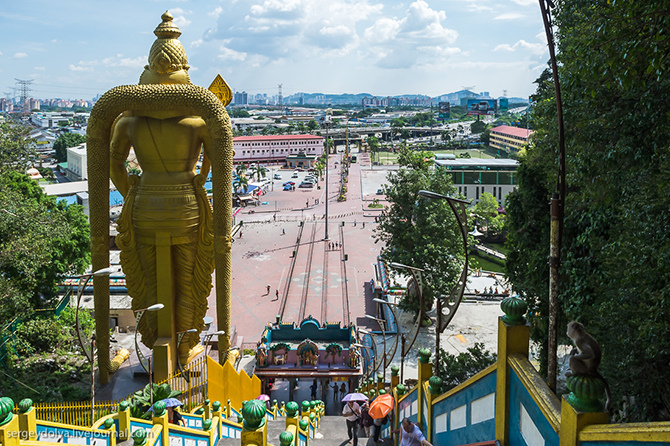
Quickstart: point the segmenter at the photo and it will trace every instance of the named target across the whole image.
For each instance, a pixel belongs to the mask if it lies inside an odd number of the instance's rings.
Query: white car
[[[292,178],[298,178],[298,172],[294,172],[291,177]]]
[[[281,180],[282,178],[282,176],[281,175],[276,173],[275,175],[274,173],[274,179]]]

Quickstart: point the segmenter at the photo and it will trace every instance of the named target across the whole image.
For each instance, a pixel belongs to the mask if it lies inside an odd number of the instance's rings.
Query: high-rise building
[[[234,95],[234,104],[237,105],[248,105],[248,95],[245,90],[241,92],[235,92]]]

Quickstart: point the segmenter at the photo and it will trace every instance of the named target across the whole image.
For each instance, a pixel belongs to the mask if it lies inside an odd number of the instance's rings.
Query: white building
[[[516,171],[518,167],[518,161],[511,159],[471,159],[435,159],[435,165],[448,170],[452,175],[453,184],[457,189],[459,194],[474,204],[478,203],[482,194],[486,192],[491,193],[497,200],[500,205],[504,205],[505,199],[508,194],[516,189],[517,185]]]
[[[307,155],[312,155],[321,156],[324,150],[324,142],[325,138],[313,135],[305,134],[301,135],[242,136],[233,138],[233,146],[235,153],[233,163],[250,162],[285,162],[288,155],[297,155],[301,152]]]
[[[81,145],[67,149],[67,168],[65,172],[66,177],[73,181],[78,181],[87,180],[87,160],[86,145],[85,143]]]

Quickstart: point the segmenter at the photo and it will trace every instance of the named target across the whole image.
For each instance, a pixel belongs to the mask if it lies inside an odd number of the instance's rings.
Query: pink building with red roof
[[[508,153],[516,153],[524,146],[528,144],[529,137],[534,133],[534,131],[512,126],[502,125],[490,129],[490,146],[499,150],[503,150]]]
[[[233,147],[235,154],[233,159],[234,163],[246,162],[265,162],[274,163],[285,162],[287,157],[302,154],[309,157],[315,156],[317,159],[323,152],[325,138],[318,136],[306,134],[300,135],[278,135],[256,136],[242,136],[233,138]]]

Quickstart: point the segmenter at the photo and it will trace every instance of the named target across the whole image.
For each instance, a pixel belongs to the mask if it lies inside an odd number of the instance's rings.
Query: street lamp
[[[435,369],[439,371],[440,335],[446,328],[455,315],[462,299],[467,282],[468,270],[468,245],[467,216],[466,207],[470,202],[454,198],[427,190],[419,190],[418,195],[425,198],[446,200],[455,216],[458,223],[462,238],[464,253],[464,265],[460,276],[449,297],[446,301],[443,298],[447,296],[440,296],[437,301],[436,354]],[[444,311],[445,307],[449,315],[445,318]]]
[[[109,267],[91,273],[75,276],[79,278],[77,300],[75,316],[76,327],[75,327],[77,334],[79,343],[85,355],[91,366],[91,424],[94,420],[95,382],[95,334],[92,335],[91,340],[90,352],[87,350],[83,340],[81,326],[79,320],[79,310],[81,298],[85,290],[86,286],[92,277],[108,276],[113,273],[118,271],[117,268]],[[86,279],[82,286],[82,279]]]
[[[365,317],[372,320],[376,321],[379,325],[382,333],[383,343],[383,356],[382,360],[383,364],[383,369],[384,383],[385,381],[385,372],[387,364],[386,361],[386,339],[384,325],[385,325],[385,321],[374,316],[366,314]]]
[[[137,335],[140,321],[145,312],[153,312],[158,311],[164,308],[164,304],[158,303],[143,309],[134,310],[136,319],[135,322],[135,334],[134,338],[135,346],[135,350],[139,360],[140,364],[145,372],[149,376],[150,386],[150,404],[153,405],[153,386],[151,370],[151,358],[146,359],[141,351],[138,344],[138,340]],[[144,362],[145,358],[148,364],[145,366]]]
[[[325,168],[326,172],[325,179],[325,229],[324,240],[327,241],[329,240],[328,227],[329,193],[329,135],[330,117],[329,113],[330,109],[325,110],[324,123],[326,127],[326,164]]]
[[[220,336],[225,334],[225,330],[220,330],[213,333],[207,334],[205,337],[205,349],[204,353],[206,373],[207,378],[209,381],[208,368],[208,362],[207,358],[208,354],[208,347],[211,348],[210,345],[211,338],[214,336]],[[206,398],[208,395],[208,386],[205,386],[206,392]]]
[[[401,334],[401,362],[400,381],[403,382],[404,372],[404,359],[416,340],[420,329],[424,313],[422,288],[423,284],[421,274],[424,270],[420,268],[409,266],[396,262],[391,262],[388,266],[398,269],[404,269],[409,271],[416,286],[417,290],[417,294],[419,301],[419,314],[416,319],[412,329],[410,342],[408,344],[405,334]]]
[[[183,367],[181,363],[180,357],[179,350],[180,345],[185,335],[188,334],[196,333],[199,331],[194,328],[188,330],[177,333],[177,362],[178,368],[181,374],[187,382],[190,382],[190,376],[185,374],[184,373]]]
[[[397,315],[393,307],[398,306],[398,304],[394,302],[389,302],[385,300],[377,298],[373,298],[373,302],[381,304],[387,305],[393,316],[393,318],[396,322],[396,334],[394,342],[392,348],[388,349],[385,354],[385,369],[389,366],[393,360],[397,351],[398,343],[402,330],[398,322]]]

